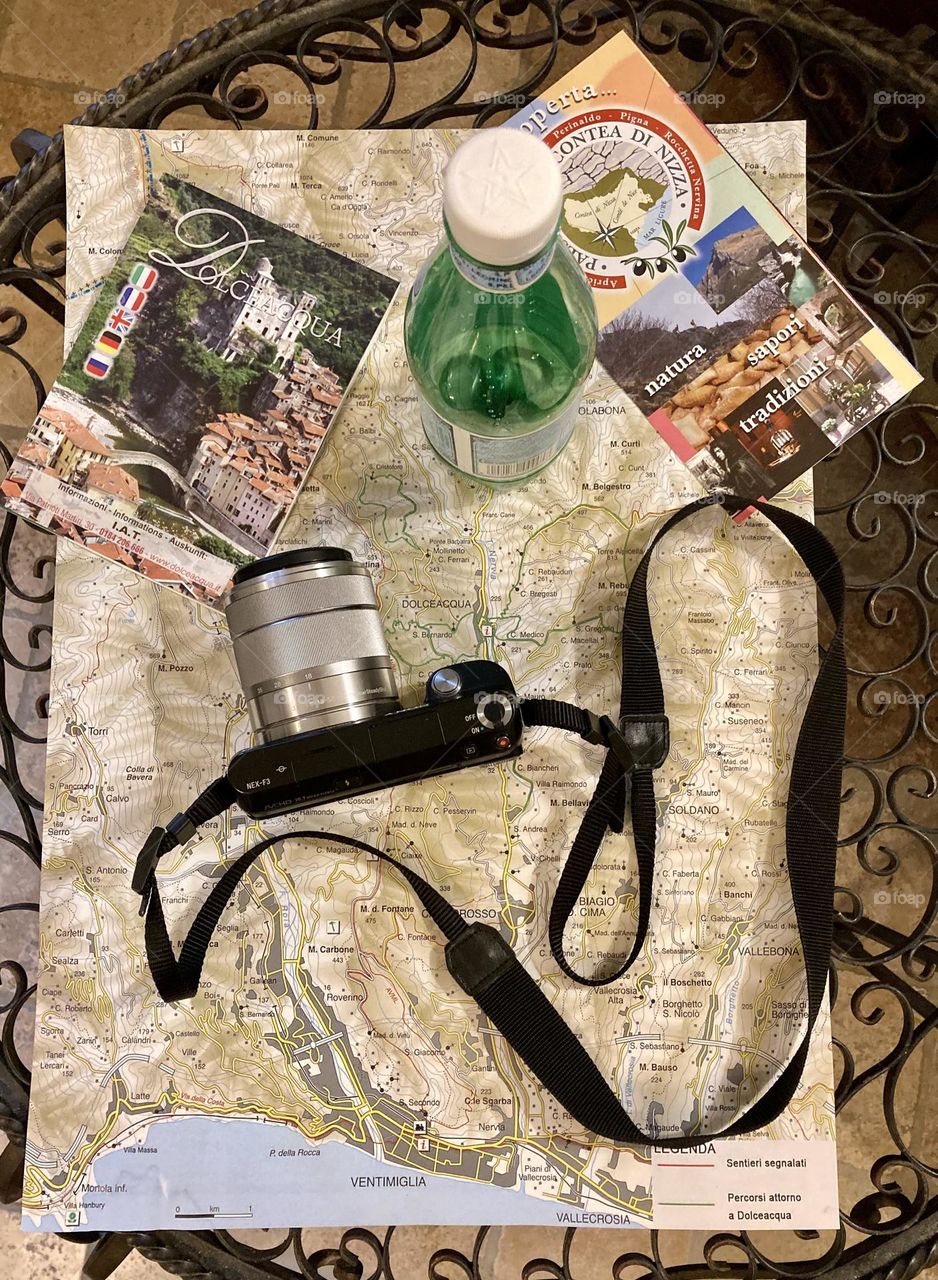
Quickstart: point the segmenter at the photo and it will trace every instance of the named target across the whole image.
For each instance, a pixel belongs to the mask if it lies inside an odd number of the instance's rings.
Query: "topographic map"
[[[175,1007],[159,1002],[145,963],[142,922],[130,883],[137,850],[151,827],[186,806],[250,737],[221,617],[78,549],[59,544],[41,907],[41,960],[24,1212],[26,1226],[40,1230],[411,1222],[650,1225],[668,1220],[662,1181],[681,1161],[649,1149],[618,1148],[580,1129],[534,1081],[446,972],[436,930],[392,871],[345,849],[287,840],[255,863],[211,944],[199,996]],[[789,547],[757,520],[736,529],[710,510],[674,533],[652,572],[650,592],[671,724],[672,752],[656,779],[662,835],[649,941],[628,979],[600,991],[573,985],[558,973],[546,946],[546,923],[553,887],[600,765],[600,751],[552,730],[529,731],[523,757],[318,810],[315,823],[372,841],[409,860],[468,915],[496,923],[584,1042],[639,1124],[695,1134],[722,1127],[763,1089],[799,1040],[806,994],[784,859],[784,819],[789,759],[817,652],[815,594]],[[628,577],[658,520],[695,494],[691,477],[619,389],[598,370],[587,391],[580,429],[558,463],[525,488],[492,493],[445,470],[424,443],[401,341],[403,293],[398,295],[280,545],[343,544],[371,568],[405,697],[416,702],[428,672],[450,661],[482,656],[504,663],[523,694],[552,695],[605,711],[618,703],[617,638]],[[149,132],[69,129],[69,335],[141,209],[153,174],[171,172],[407,281],[440,235],[440,175],[459,133]],[[695,1169],[730,1152],[787,1153],[812,1214],[837,1218],[830,1163],[811,1165],[811,1151],[834,1152],[829,1025],[822,1025],[795,1101],[768,1133],[749,1143],[700,1143]],[[634,929],[635,883],[630,836],[608,839],[569,931],[568,952],[586,972]],[[180,939],[220,868],[260,836],[256,825],[237,812],[161,862],[161,887],[172,934]],[[730,130],[727,140],[791,217],[803,215],[803,134],[796,124]],[[712,1227],[734,1218],[717,1199],[700,1210]],[[787,499],[810,516],[808,478]],[[308,815],[265,824],[266,833],[308,823]],[[759,1187],[751,1170],[731,1184]]]

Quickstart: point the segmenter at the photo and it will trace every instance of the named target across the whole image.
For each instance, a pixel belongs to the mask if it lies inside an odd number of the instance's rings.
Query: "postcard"
[[[66,363],[1,485],[7,508],[124,566],[218,608],[236,567],[268,552],[299,492],[399,282],[169,175],[159,180],[70,350]]]

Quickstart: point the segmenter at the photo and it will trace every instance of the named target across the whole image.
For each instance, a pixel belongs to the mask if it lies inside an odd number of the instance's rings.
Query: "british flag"
[[[137,315],[123,307],[117,306],[108,317],[107,327],[121,335],[127,335],[136,323]]]

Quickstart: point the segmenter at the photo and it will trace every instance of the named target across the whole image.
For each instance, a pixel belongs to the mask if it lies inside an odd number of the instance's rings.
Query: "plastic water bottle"
[[[419,395],[423,427],[430,445],[452,468],[489,485],[516,483],[536,474],[558,455],[573,434],[583,386],[593,363],[598,328],[592,292],[578,265],[557,236],[563,198],[560,170],[547,145],[527,134],[501,127],[476,133],[457,150],[444,172],[443,208],[446,237],[418,274],[411,290],[405,320],[406,350]]]

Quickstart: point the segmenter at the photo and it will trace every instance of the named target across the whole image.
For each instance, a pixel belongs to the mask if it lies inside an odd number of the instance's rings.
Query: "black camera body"
[[[270,817],[492,761],[512,758],[522,752],[522,723],[517,696],[508,673],[497,663],[480,660],[454,664],[434,671],[427,680],[424,705],[395,711],[377,717],[331,725],[254,746],[235,755],[226,775],[240,807],[251,817]]]

